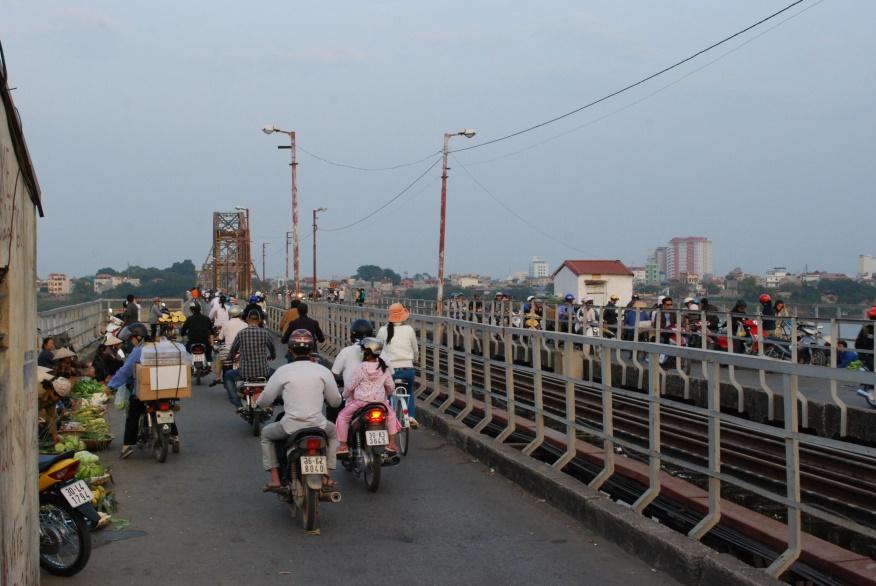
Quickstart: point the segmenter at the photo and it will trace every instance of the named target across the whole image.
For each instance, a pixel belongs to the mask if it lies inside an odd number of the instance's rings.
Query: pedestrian
[[[159,320],[162,316],[161,299],[158,297],[154,297],[149,312],[149,319],[151,338],[155,341],[159,324]]]
[[[780,339],[789,340],[791,337],[791,327],[790,316],[790,312],[785,303],[782,299],[777,299],[774,304],[774,314],[776,318],[776,325],[773,336]]]
[[[132,294],[128,294],[126,297],[126,302],[122,317],[125,327],[139,321],[139,306],[136,302],[136,297]]]
[[[419,358],[419,351],[416,333],[412,327],[404,323],[411,315],[401,303],[394,303],[388,309],[388,323],[379,329],[377,338],[385,344],[380,357],[394,368],[394,377],[403,381],[409,394],[408,405],[411,428],[417,428],[415,394],[415,380],[416,376],[414,364]]]

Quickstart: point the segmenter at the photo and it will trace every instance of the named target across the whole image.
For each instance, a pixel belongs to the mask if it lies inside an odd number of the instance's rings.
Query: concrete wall
[[[555,295],[562,296],[570,292],[576,296],[576,301],[580,303],[585,296],[592,296],[596,305],[605,305],[610,295],[615,293],[621,297],[620,304],[626,304],[631,298],[633,290],[633,277],[624,275],[600,275],[598,279],[607,281],[604,285],[586,286],[585,281],[591,279],[593,275],[576,275],[567,267],[562,267],[553,278]]]
[[[35,392],[37,351],[36,316],[36,210],[29,190],[14,150],[6,107],[0,107],[0,268],[9,266],[0,281],[0,585],[23,585],[39,584],[37,497],[37,397]],[[5,80],[1,80],[0,91],[5,91]]]

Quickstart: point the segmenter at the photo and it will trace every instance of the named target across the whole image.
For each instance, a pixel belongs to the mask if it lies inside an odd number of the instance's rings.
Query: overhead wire
[[[414,166],[430,159],[435,156],[441,154],[441,150],[435,151],[420,159],[406,163],[383,167],[366,167],[353,165],[331,160],[311,152],[298,145],[297,148],[311,157],[330,165],[360,171],[387,171]]]
[[[574,251],[587,254],[587,251],[570,244],[558,238],[534,224],[518,213],[504,202],[475,177],[459,159],[455,156],[451,155],[455,161],[478,187],[486,194],[509,213],[531,229],[543,236]]]
[[[427,175],[442,159],[438,158],[410,183],[398,193],[386,202],[368,214],[352,222],[345,225],[333,228],[320,228],[320,231],[327,232],[335,232],[348,229],[361,223],[372,217],[390,205],[401,197],[406,193]]]
[[[732,54],[800,15],[824,2],[826,0],[816,0],[816,2],[806,7],[736,46],[710,61],[657,89],[617,109],[572,128],[517,150],[513,151],[488,159],[466,162],[470,166],[482,165],[505,159],[528,151],[583,129],[594,125],[606,119],[623,112],[680,83],[690,77]]]
[[[782,14],[805,1],[806,0],[795,0],[794,2],[748,26],[660,70],[599,98],[562,114],[522,129],[488,141],[465,147],[454,149],[450,152],[462,152],[479,148],[510,139],[554,123],[597,105],[643,84],[676,68],[718,47],[741,35]]]

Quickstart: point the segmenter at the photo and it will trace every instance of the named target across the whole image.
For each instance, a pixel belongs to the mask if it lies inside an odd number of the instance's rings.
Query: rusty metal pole
[[[289,302],[289,292],[288,288],[289,282],[289,245],[291,236],[291,232],[286,232],[285,237],[285,270],[284,293],[284,301],[287,305]]]
[[[293,288],[296,295],[300,294],[299,248],[298,213],[297,163],[296,150],[296,134],[294,130],[289,132],[291,144],[291,177],[292,217],[293,247],[293,275],[294,283]]]
[[[442,177],[440,212],[439,237],[438,271],[437,300],[437,315],[443,315],[444,279],[445,257],[445,236],[446,214],[447,185],[448,171],[448,147],[449,139],[456,133],[444,133]]]
[[[266,272],[266,247],[269,242],[263,242],[262,247],[262,272],[261,276],[262,284],[262,288],[264,288],[264,283],[268,282],[267,281]]]

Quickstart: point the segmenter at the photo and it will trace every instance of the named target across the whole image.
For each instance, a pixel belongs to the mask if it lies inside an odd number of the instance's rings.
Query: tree
[[[401,281],[401,276],[391,269],[385,268],[383,271],[383,278],[389,279],[393,285],[398,285]]]
[[[382,279],[384,275],[384,272],[382,268],[376,265],[363,265],[357,268],[356,277],[362,280],[369,281],[373,287],[374,282]]]
[[[103,267],[105,268],[98,269],[95,274],[97,275],[100,274],[106,274],[114,276],[116,276],[120,274],[114,269],[110,267]]]
[[[194,264],[189,258],[181,262],[174,262],[167,271],[193,278],[196,278],[197,274],[197,270]]]

